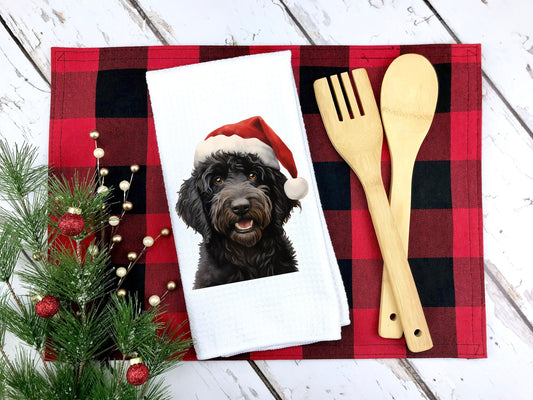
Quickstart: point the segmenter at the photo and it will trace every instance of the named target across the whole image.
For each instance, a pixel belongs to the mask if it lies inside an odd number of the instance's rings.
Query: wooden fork
[[[391,281],[392,290],[402,321],[405,339],[408,347],[413,353],[430,349],[433,345],[415,284],[401,240],[393,219],[381,175],[381,155],[383,139],[383,131],[380,116],[369,79],[365,69],[354,69],[352,75],[362,108],[360,110],[347,72],[341,74],[344,92],[336,74],[330,77],[335,99],[334,101],[327,78],[318,79],[314,83],[315,95],[323,122],[329,138],[336,150],[349,165],[358,177],[364,189],[369,209],[381,252]],[[345,102],[345,95],[349,103]],[[338,107],[339,113],[336,108],[335,101]],[[351,110],[351,117],[348,106]]]

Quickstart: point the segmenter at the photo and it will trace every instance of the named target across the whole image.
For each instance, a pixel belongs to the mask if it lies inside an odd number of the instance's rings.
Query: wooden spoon
[[[406,54],[400,56],[393,61],[387,70],[383,79],[381,91],[381,116],[391,156],[392,171],[391,184],[389,199],[392,213],[406,254],[408,249],[411,202],[411,191],[413,168],[418,151],[430,128],[435,111],[438,94],[438,82],[436,73],[431,63],[423,56],[416,54]],[[387,268],[384,268],[382,286],[379,325],[378,329],[380,336],[387,338],[400,338],[403,333],[400,314],[396,305],[390,283]],[[389,264],[388,268],[395,268]]]
[[[314,84],[315,95],[328,137],[337,151],[350,166],[360,180],[365,193],[370,214],[383,258],[388,266],[395,266],[387,272],[390,274],[393,295],[403,320],[406,344],[411,351],[418,352],[427,350],[433,346],[429,331],[417,290],[389,204],[381,176],[381,158],[383,139],[383,131],[380,115],[366,70],[361,68],[351,71],[355,87],[351,84],[348,73],[341,73],[342,87],[336,75],[330,77],[331,88],[327,78],[318,79]],[[360,101],[360,109],[353,90],[356,89]],[[352,111],[350,116],[348,109]]]

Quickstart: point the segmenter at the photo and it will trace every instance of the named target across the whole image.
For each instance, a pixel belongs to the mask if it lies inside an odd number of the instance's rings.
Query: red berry
[[[40,301],[35,305],[35,310],[38,315],[43,318],[50,318],[54,316],[58,312],[60,305],[59,300],[53,296],[47,295]]]
[[[144,384],[147,380],[149,376],[149,371],[146,365],[142,363],[138,363],[132,365],[128,368],[126,376],[127,380],[131,385],[138,386]]]
[[[66,212],[59,220],[58,227],[63,234],[67,236],[77,236],[84,230],[85,222],[82,215],[69,212]]]

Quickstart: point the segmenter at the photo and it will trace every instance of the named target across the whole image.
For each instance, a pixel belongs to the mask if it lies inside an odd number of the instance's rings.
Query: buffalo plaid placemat
[[[144,235],[157,236],[162,227],[170,227],[169,208],[166,201],[152,115],[145,80],[146,71],[263,52],[291,50],[293,67],[324,211],[352,311],[352,324],[342,329],[342,341],[328,342],[277,350],[244,354],[233,359],[305,359],[328,358],[441,357],[486,358],[486,337],[483,262],[481,186],[481,51],[479,45],[426,45],[422,46],[285,46],[263,47],[181,46],[84,49],[52,48],[52,86],[49,160],[56,172],[71,176],[74,170],[94,168],[96,162],[93,156],[94,144],[87,133],[96,128],[101,134],[98,145],[106,151],[101,164],[110,170],[105,184],[118,188],[118,182],[130,177],[129,166],[137,163],[142,167],[134,178],[130,197],[133,207],[118,230],[124,239],[113,254],[114,266],[128,265],[127,252],[141,250]],[[382,339],[377,334],[382,268],[382,260],[362,189],[354,174],[334,150],[328,139],[319,115],[312,87],[315,79],[360,67],[366,67],[378,101],[383,74],[395,57],[408,52],[423,54],[433,63],[439,78],[439,95],[436,114],[431,129],[418,155],[414,171],[409,259],[434,343],[433,350],[416,354],[408,351],[403,340]],[[187,315],[179,278],[178,262],[173,241],[161,238],[140,260],[126,280],[126,288],[146,301],[153,294],[163,294],[169,279],[178,282],[178,288],[166,297],[167,317],[177,322],[185,320]],[[382,171],[386,188],[390,181],[390,159],[385,144],[382,161]],[[196,359],[192,349],[185,359]]]

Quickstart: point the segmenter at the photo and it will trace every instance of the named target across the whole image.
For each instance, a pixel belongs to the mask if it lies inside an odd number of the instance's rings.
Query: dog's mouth
[[[238,232],[243,232],[241,233],[247,232],[253,229],[253,220],[251,219],[244,218],[235,223],[235,227]]]

